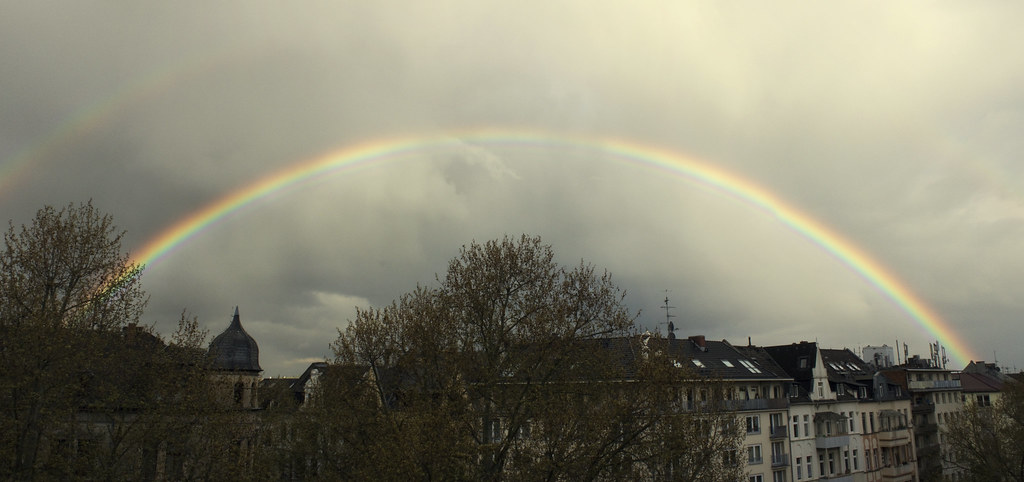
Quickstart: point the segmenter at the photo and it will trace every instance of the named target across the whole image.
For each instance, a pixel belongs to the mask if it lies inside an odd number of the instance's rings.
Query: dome
[[[209,352],[214,357],[213,368],[217,370],[262,372],[259,364],[259,349],[257,343],[241,326],[238,307],[236,307],[229,327],[223,332],[214,338],[210,345]]]

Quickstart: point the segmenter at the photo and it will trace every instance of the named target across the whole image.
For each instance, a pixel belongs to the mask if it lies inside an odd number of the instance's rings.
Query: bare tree
[[[558,479],[591,480],[653,477],[684,480],[690,464],[721,469],[716,473],[690,473],[690,479],[733,480],[740,474],[735,465],[713,463],[738,446],[739,436],[734,414],[715,404],[698,411],[679,402],[682,393],[699,385],[707,391],[712,384],[673,364],[664,350],[652,349],[639,336],[631,335],[634,318],[623,306],[624,293],[612,283],[611,276],[583,263],[571,269],[555,264],[553,250],[536,237],[524,237],[464,246],[437,288],[421,287],[385,308],[361,310],[335,343],[335,367],[366,367],[365,380],[377,402],[360,410],[348,409],[324,417],[345,421],[321,434],[324,441],[344,440],[342,445],[366,451],[363,458],[347,458],[365,466],[352,470],[379,471],[401,478],[498,480],[507,479]],[[345,391],[320,393],[324,407],[346,406]]]
[[[214,408],[204,346],[206,334],[193,319],[182,316],[178,330],[167,342],[139,321],[147,299],[140,286],[140,268],[121,249],[123,234],[114,227],[112,220],[89,204],[40,209],[30,225],[16,229],[12,224],[4,236],[5,246],[0,256],[0,419],[0,478],[21,480],[86,478],[93,480],[143,479],[156,477],[158,454],[186,455],[192,452],[208,459],[214,451],[193,449],[198,440],[215,440],[210,429],[221,418]]]
[[[101,215],[90,203],[57,210],[47,206],[38,212],[31,225],[15,230],[13,223],[4,236],[5,248],[0,257],[0,365],[4,374],[0,383],[0,401],[4,414],[0,429],[0,475],[22,478],[35,478],[39,470],[46,470],[39,457],[50,450],[60,451],[69,439],[61,435],[73,430],[75,411],[82,402],[83,390],[90,381],[90,368],[102,363],[104,353],[97,344],[104,336],[120,333],[123,328],[137,323],[147,300],[139,285],[139,266],[132,264],[120,245],[123,234],[115,229],[109,216]],[[49,457],[50,462],[63,463],[59,457]]]
[[[957,423],[950,425],[945,437],[951,448],[948,458],[950,462],[964,470],[967,480],[986,481],[1024,481],[1024,383],[1010,381],[1005,384],[1000,398],[991,406],[970,405],[957,415]]]

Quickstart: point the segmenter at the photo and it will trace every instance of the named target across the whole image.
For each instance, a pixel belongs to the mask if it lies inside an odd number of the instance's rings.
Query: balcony
[[[790,461],[788,454],[783,453],[781,454],[773,454],[771,458],[771,464],[772,468],[776,468],[785,467],[789,465]]]
[[[774,426],[770,427],[770,439],[778,439],[787,438],[788,432],[788,427],[783,425],[784,426]]]
[[[923,414],[927,414],[934,413],[935,407],[934,403],[930,402],[923,402],[916,405],[912,408],[912,412],[914,415]]]
[[[926,436],[936,434],[938,431],[938,425],[933,423],[928,423],[915,427],[915,434]]]
[[[825,436],[816,436],[816,449],[822,449],[838,448],[840,447],[850,445],[850,436],[847,434],[835,434],[837,435]]]
[[[831,475],[823,475],[817,480],[825,480],[835,482],[854,482],[855,478],[852,473],[844,473],[840,474],[839,473]]]
[[[940,452],[940,444],[932,442],[922,446],[917,446],[917,452],[918,460],[922,462],[939,460]]]
[[[925,380],[921,381],[908,381],[908,389],[912,391],[931,390],[939,390],[960,389],[961,385],[960,380]]]
[[[915,465],[911,463],[905,463],[905,464],[893,466],[889,466],[882,468],[881,473],[882,477],[885,478],[894,479],[903,478],[910,475],[914,472]]]
[[[887,430],[881,431],[877,433],[877,439],[881,447],[892,447],[902,445],[909,443],[910,437],[909,429],[905,428],[899,428],[897,429]]]
[[[724,401],[727,409],[735,411],[744,411],[765,410],[774,409],[776,410],[788,408],[788,399],[784,398],[776,398],[774,399],[759,399],[737,400],[730,400]]]

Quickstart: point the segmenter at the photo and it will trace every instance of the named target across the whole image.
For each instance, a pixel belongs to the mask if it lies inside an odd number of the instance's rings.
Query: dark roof
[[[771,356],[763,347],[749,345],[747,346],[734,346],[736,350],[751,360],[761,368],[776,375],[777,377],[790,379],[792,378]]]
[[[210,353],[214,356],[213,368],[217,370],[258,372],[262,370],[259,364],[259,350],[256,341],[245,331],[240,322],[238,307],[236,307],[229,327],[223,332],[213,339],[210,345]]]
[[[828,374],[829,381],[841,381],[847,383],[855,383],[859,380],[870,379],[874,373],[866,363],[848,349],[821,349],[822,359]]]
[[[1002,390],[1004,383],[1000,380],[994,377],[979,373],[970,373],[960,372],[960,379],[962,391],[970,393],[975,392],[997,392]]]
[[[811,343],[804,341],[788,345],[770,346],[763,348],[787,374],[799,381],[806,381],[813,379],[813,368],[815,367],[817,358],[817,343]],[[805,364],[801,366],[801,359],[807,360]]]
[[[676,358],[678,362],[689,362],[699,375],[725,379],[768,379],[789,378],[767,354],[759,350],[742,351],[725,340],[719,341],[708,341],[702,336],[692,336],[686,339],[659,339],[668,345],[667,353]]]

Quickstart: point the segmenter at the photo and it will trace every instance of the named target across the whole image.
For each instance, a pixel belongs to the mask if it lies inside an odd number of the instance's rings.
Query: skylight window
[[[741,359],[740,361],[739,359],[740,364],[746,368],[752,373],[762,373],[760,369],[753,365],[750,361]]]
[[[726,360],[722,360],[722,362],[726,367],[730,367],[731,368],[735,366],[730,362],[731,361]]]
[[[700,360],[694,359],[693,358],[692,362],[694,365],[700,368],[705,368],[705,366]]]

